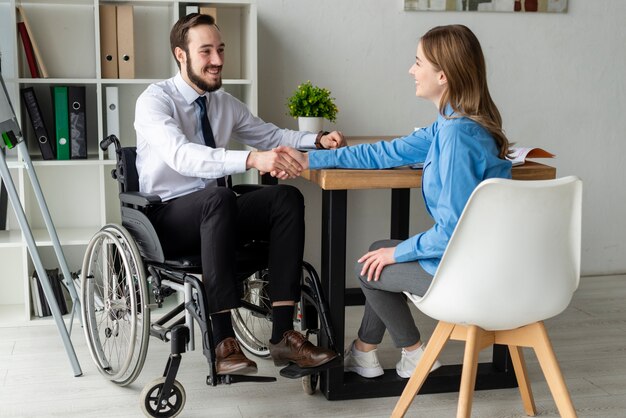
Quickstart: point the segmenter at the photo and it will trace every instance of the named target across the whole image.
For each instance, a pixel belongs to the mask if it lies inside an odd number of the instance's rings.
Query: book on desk
[[[507,159],[512,162],[513,166],[523,165],[526,161],[527,158],[554,158],[555,155],[541,148],[537,147],[510,147],[509,150],[511,152],[507,155]]]
[[[510,147],[510,152],[507,158],[512,164],[512,166],[516,166],[523,165],[526,161],[527,158],[533,159],[536,158],[554,158],[555,155],[541,148],[535,147]],[[421,162],[419,163],[412,164],[408,166],[413,169],[422,169],[425,163]]]

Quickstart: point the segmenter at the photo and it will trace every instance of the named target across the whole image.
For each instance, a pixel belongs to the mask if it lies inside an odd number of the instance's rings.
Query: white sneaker
[[[424,353],[424,345],[411,352],[406,351],[403,347],[402,351],[402,355],[400,361],[396,365],[396,371],[399,376],[403,378],[409,378],[412,374]],[[431,372],[441,367],[442,365],[437,359],[431,368]]]
[[[372,378],[380,376],[384,374],[384,372],[377,358],[376,349],[368,352],[362,352],[356,349],[353,342],[348,350],[346,350],[344,357],[344,370],[354,372],[365,378]]]

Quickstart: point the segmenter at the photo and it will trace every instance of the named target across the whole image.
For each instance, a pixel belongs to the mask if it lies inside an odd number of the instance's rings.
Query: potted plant
[[[311,80],[299,85],[287,102],[290,116],[298,119],[299,126],[299,130],[303,131],[316,132],[323,130],[323,120],[326,119],[331,122],[335,122],[338,109],[334,102],[335,99],[331,97],[331,93],[328,89],[319,87],[312,85]]]

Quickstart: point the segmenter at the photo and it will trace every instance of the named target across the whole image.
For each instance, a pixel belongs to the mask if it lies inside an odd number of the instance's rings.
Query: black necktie
[[[200,108],[200,115],[202,132],[205,144],[210,147],[215,149],[216,147],[215,139],[213,133],[208,117],[207,113],[206,100],[204,96],[199,96],[195,101]],[[226,184],[224,177],[223,177],[216,179],[218,186],[225,186]]]

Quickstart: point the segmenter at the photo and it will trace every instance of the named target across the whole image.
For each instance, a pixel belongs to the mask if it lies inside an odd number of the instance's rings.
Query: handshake
[[[302,171],[309,168],[309,163],[308,154],[301,152],[294,148],[289,146],[280,146],[276,148],[268,151],[251,151],[246,162],[246,169],[255,168],[262,174],[268,173],[272,176],[282,180],[295,178],[299,176]],[[346,142],[341,132],[335,131],[321,137],[320,143],[324,149],[335,149],[346,145]]]

